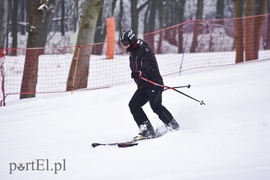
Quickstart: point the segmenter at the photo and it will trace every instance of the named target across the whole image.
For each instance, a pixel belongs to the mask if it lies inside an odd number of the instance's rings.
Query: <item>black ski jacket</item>
[[[130,62],[130,68],[132,72],[137,71],[139,71],[138,70],[142,72],[142,76],[150,80],[163,85],[163,80],[160,74],[157,61],[155,55],[150,47],[143,40],[139,39],[135,45],[134,45],[130,48],[127,50],[131,53],[129,58]],[[139,88],[146,88],[153,85],[139,78],[134,78],[134,80]]]

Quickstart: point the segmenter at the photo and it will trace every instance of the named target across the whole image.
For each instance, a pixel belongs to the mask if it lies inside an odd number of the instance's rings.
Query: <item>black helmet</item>
[[[129,44],[135,44],[137,41],[138,40],[136,34],[130,29],[126,29],[128,30],[124,30],[121,34],[120,39],[120,43],[124,46],[125,46]]]

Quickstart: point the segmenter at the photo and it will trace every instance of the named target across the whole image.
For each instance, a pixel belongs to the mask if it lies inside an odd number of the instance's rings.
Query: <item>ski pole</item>
[[[166,89],[165,90],[173,88],[190,88],[192,86],[190,84],[183,86],[178,86],[172,87],[164,86],[168,88]]]
[[[140,77],[141,79],[145,81],[150,83],[151,84],[161,87],[165,88],[166,89],[171,89],[181,94],[194,100],[200,103],[200,105],[204,105],[206,104],[202,101],[200,101],[182,92],[178,90],[174,87],[171,87],[163,85],[157,83],[147,79],[143,77]],[[190,88],[190,85],[189,86]]]
[[[179,71],[179,75],[181,75],[182,68],[184,57],[184,56],[186,53],[186,49],[189,36],[191,30],[191,26],[192,18],[191,18],[187,26],[188,26],[188,30],[186,39],[183,50],[181,63],[180,66]]]
[[[170,89],[183,88],[189,88],[192,86],[188,84],[189,85],[181,86],[171,87],[159,84],[147,79],[143,77],[140,77],[141,79],[150,83],[157,86],[162,87],[166,90]]]

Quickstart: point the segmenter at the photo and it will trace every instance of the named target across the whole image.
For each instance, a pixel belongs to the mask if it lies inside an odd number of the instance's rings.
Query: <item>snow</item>
[[[141,143],[137,146],[129,148],[105,147],[91,148],[91,142],[111,142],[128,140],[137,134],[138,130],[128,108],[128,103],[136,88],[135,84],[129,84],[105,89],[70,93],[66,93],[39,95],[34,99],[18,100],[18,95],[7,97],[7,106],[0,108],[0,179],[18,179],[22,180],[37,179],[81,179],[119,179],[188,180],[241,180],[265,180],[270,178],[270,110],[270,80],[270,61],[258,61],[249,63],[227,66],[186,71],[179,76],[164,77],[165,85],[174,86],[191,84],[191,89],[179,89],[189,95],[205,102],[205,106],[174,91],[168,90],[163,93],[163,103],[171,112],[182,128],[178,131],[170,132],[160,138]],[[164,126],[147,104],[144,108],[154,127]]]

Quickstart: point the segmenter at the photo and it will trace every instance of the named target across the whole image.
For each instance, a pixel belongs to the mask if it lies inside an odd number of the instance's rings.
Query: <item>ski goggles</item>
[[[120,42],[122,46],[126,46],[130,44],[129,40],[125,39],[121,40]]]

